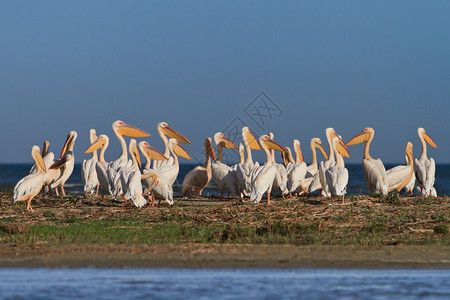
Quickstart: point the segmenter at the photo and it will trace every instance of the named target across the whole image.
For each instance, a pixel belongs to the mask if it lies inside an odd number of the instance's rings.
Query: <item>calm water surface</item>
[[[22,178],[28,174],[33,164],[0,164],[0,191],[8,190],[12,191],[16,183]],[[347,188],[347,195],[369,194],[369,190],[366,183],[361,164],[349,164],[345,166],[349,171],[349,182]],[[435,187],[439,196],[450,195],[450,164],[438,164],[436,167],[436,174]],[[79,194],[83,193],[83,188],[81,176],[81,164],[75,164],[74,170],[71,176],[65,186],[65,190],[70,194]],[[191,164],[181,164],[179,174],[177,179],[173,186],[174,188],[174,193],[179,195],[181,191],[181,186],[184,178],[187,173],[197,165]],[[212,180],[204,190],[204,194],[218,194],[218,190],[213,180]],[[392,168],[395,165],[386,164],[386,169]]]
[[[355,270],[301,269],[284,270],[270,269],[201,269],[195,270],[173,269],[88,269],[0,269],[0,291],[2,299],[62,299],[66,298],[81,299],[247,299],[419,299],[450,299],[450,270]]]

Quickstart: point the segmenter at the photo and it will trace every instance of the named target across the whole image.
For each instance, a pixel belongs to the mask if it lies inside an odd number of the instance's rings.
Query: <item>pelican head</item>
[[[177,131],[171,127],[165,122],[159,122],[157,125],[157,131],[161,131],[162,133],[170,138],[173,138],[177,140],[181,143],[185,143],[190,144],[191,142],[181,134]]]
[[[45,164],[41,155],[39,146],[36,145],[32,147],[31,155],[36,164],[38,165],[43,172],[46,172],[46,169]]]
[[[139,148],[149,159],[154,160],[167,160],[169,159],[157,150],[149,145],[149,143],[145,141],[143,141],[139,143]]]
[[[362,143],[367,142],[374,134],[374,129],[370,127],[366,127],[358,134],[352,138],[345,144],[346,146],[359,144]]]
[[[328,155],[325,150],[322,144],[322,142],[320,138],[312,138],[310,144],[312,149],[316,148],[319,149],[319,150],[325,158],[327,161],[328,159]]]
[[[61,151],[60,158],[62,157],[65,152],[69,151],[73,151],[74,144],[77,137],[77,132],[75,131],[70,131],[67,136],[66,140]]]
[[[298,139],[294,139],[293,144],[294,148],[297,152],[299,156],[300,162],[304,162],[304,158],[301,150],[301,145],[299,140]]]
[[[260,143],[264,145],[267,149],[272,150],[276,150],[288,153],[288,151],[283,147],[277,143],[272,139],[271,139],[269,135],[261,135],[259,139]]]
[[[117,120],[112,124],[112,128],[114,132],[125,136],[138,138],[141,137],[146,137],[151,136],[150,134],[140,129],[125,123],[123,121]]]
[[[109,142],[109,138],[105,135],[103,134],[99,136],[98,136],[97,140],[92,143],[84,152],[85,153],[90,153],[97,150],[97,149],[102,148]]]
[[[217,146],[218,145],[220,144],[222,147],[229,148],[239,148],[230,140],[221,132],[217,132],[214,136],[214,140]]]
[[[260,150],[261,148],[261,147],[256,138],[252,133],[249,128],[250,127],[244,126],[242,129],[242,135],[244,139],[244,136],[252,150]]]
[[[178,156],[191,160],[191,158],[190,156],[184,148],[180,145],[179,144],[178,140],[174,139],[175,138],[170,138],[169,141],[169,149],[172,149],[174,153]]]
[[[73,154],[72,151],[68,151],[63,154],[63,155],[59,160],[53,163],[50,167],[50,169],[57,169],[65,166],[65,164],[73,158]]]
[[[435,148],[437,148],[437,146],[433,139],[427,134],[424,128],[420,127],[419,129],[418,127],[418,133],[419,137],[421,137],[431,146]]]
[[[343,157],[345,157],[350,158],[349,151],[348,153],[348,148],[347,148],[342,140],[338,137],[333,137],[333,138],[332,142],[335,148],[339,154]]]
[[[205,152],[207,156],[208,156],[214,160],[217,160],[217,157],[214,149],[212,145],[212,139],[209,137],[208,136],[205,140],[204,147]]]
[[[131,139],[129,145],[129,151],[131,156],[135,158],[137,163],[140,169],[141,167],[141,161],[137,145],[137,141],[135,139]]]

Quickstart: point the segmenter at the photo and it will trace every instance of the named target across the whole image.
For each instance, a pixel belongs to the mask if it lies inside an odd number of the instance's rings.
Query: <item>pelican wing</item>
[[[349,176],[348,175],[348,170],[343,167],[335,166],[328,169],[327,168],[325,175],[327,184],[332,194],[336,196],[341,196],[345,194]]]
[[[197,166],[186,175],[183,181],[182,188],[182,195],[185,196],[191,195],[196,192],[198,192],[204,189],[209,182],[211,178],[208,174],[208,172],[206,168],[201,166]]]

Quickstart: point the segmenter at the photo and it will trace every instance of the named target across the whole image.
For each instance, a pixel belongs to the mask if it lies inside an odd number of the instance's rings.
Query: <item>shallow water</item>
[[[0,291],[2,299],[58,299],[65,298],[88,299],[245,299],[253,299],[378,299],[448,299],[450,295],[450,270],[377,270],[299,269],[282,270],[278,269],[199,269],[193,270],[177,269],[87,269],[0,269]]]
[[[5,190],[12,190],[17,182],[22,178],[27,175],[32,165],[33,164],[0,164],[0,191]],[[349,182],[347,188],[347,195],[370,194],[365,180],[361,164],[351,164],[345,166],[349,171]],[[436,174],[435,187],[439,196],[450,195],[450,164],[440,164],[436,166]],[[74,194],[80,194],[83,192],[83,188],[81,176],[81,164],[76,164],[72,174],[65,186],[66,192]],[[180,164],[180,171],[177,180],[174,184],[174,193],[179,195],[181,190],[182,183],[185,176],[196,165],[188,164]],[[217,187],[212,180],[204,191],[204,194],[218,194]],[[386,164],[387,170],[395,165]]]

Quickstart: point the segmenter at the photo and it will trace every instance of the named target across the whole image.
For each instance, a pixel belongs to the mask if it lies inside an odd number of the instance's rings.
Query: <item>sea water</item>
[[[0,191],[8,190],[12,191],[16,183],[22,178],[28,174],[32,164],[0,164]],[[347,188],[347,195],[369,194],[369,190],[364,176],[361,164],[349,164],[345,166],[349,172],[349,180]],[[439,196],[450,195],[450,164],[437,164],[436,171],[435,187]],[[74,170],[71,176],[65,185],[65,189],[68,194],[83,194],[83,186],[81,176],[81,164],[75,164]],[[179,174],[173,186],[175,195],[180,195],[182,183],[185,175],[196,166],[192,164],[181,164]],[[205,189],[203,195],[210,195],[219,194],[217,186],[212,179]],[[387,170],[395,165],[385,164]]]
[[[335,269],[136,269],[66,269],[0,269],[0,298],[5,299],[197,299],[257,299],[450,299],[450,270],[401,270],[397,269],[385,270]]]

